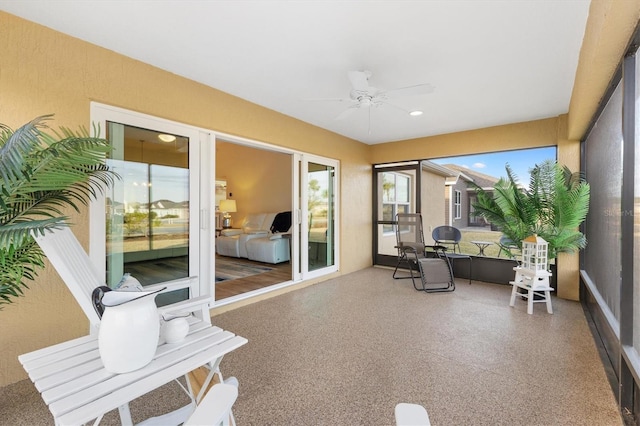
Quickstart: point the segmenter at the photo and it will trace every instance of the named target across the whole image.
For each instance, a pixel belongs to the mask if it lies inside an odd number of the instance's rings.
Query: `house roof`
[[[484,174],[468,168],[454,164],[446,164],[442,166],[455,171],[459,173],[460,177],[468,181],[470,180],[479,186],[484,189],[492,189],[499,178],[490,175]]]
[[[458,173],[450,169],[433,162],[424,159],[421,163],[422,169],[445,177],[448,179],[453,177],[457,177]]]
[[[152,202],[150,207],[153,209],[171,209],[188,208],[188,201],[176,202],[164,199]]]

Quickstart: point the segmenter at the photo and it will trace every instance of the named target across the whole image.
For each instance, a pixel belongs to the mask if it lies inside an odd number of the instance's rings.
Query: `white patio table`
[[[72,340],[19,356],[19,360],[50,410],[57,425],[79,425],[95,420],[97,425],[106,412],[119,408],[122,424],[132,424],[128,406],[129,402],[204,365],[209,365],[215,372],[224,355],[247,343],[247,339],[215,326],[199,322],[191,325],[190,332],[182,342],[170,344],[161,343],[151,363],[139,370],[122,374],[109,373],[104,368],[99,355],[97,334]],[[192,405],[183,408],[192,409]]]

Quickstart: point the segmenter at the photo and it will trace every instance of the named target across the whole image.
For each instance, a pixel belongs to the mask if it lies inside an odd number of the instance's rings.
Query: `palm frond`
[[[35,241],[32,239],[17,246],[11,246],[7,248],[0,248],[0,282],[0,310],[3,305],[12,303],[14,298],[20,297],[24,294],[23,289],[28,288],[28,281],[32,280],[36,277],[38,270],[44,267],[44,255]]]
[[[573,252],[586,246],[585,236],[576,228],[585,220],[588,211],[590,192],[589,186],[579,173],[571,173],[568,168],[559,166],[555,161],[546,161],[532,168],[528,190],[519,186],[517,178],[508,164],[505,166],[507,178],[501,178],[490,193],[475,185],[477,200],[473,207],[477,216],[482,216],[499,229],[509,238],[517,244],[530,235],[537,234],[549,243],[549,258],[553,260],[559,252]]]
[[[3,124],[0,124],[0,173],[3,188],[9,186],[16,181],[26,178],[25,173],[28,169],[28,160],[31,154],[39,149],[41,137],[43,133],[42,130],[48,128],[45,122],[51,119],[52,115],[44,115],[36,118],[15,131]]]
[[[117,177],[106,164],[106,158],[112,147],[107,140],[90,136],[85,128],[74,131],[63,127],[58,130],[51,130],[46,123],[53,116],[47,115],[35,119],[14,131],[7,126],[0,124],[0,213],[0,251],[2,267],[0,271],[0,304],[10,303],[12,299],[21,295],[27,280],[33,280],[43,265],[43,257],[32,235],[68,225],[65,210],[72,208],[79,212],[81,206],[86,206],[90,200],[99,196]]]
[[[6,225],[0,227],[0,247],[8,248],[23,245],[26,241],[30,239],[33,233],[42,235],[47,230],[54,230],[68,225],[66,216],[57,216],[43,219],[27,220]]]

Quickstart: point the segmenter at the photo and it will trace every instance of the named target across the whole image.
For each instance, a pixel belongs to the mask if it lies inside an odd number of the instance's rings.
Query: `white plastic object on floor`
[[[397,426],[429,426],[431,425],[427,410],[422,406],[418,404],[404,403],[398,403],[395,408],[395,417]]]
[[[232,384],[225,383],[214,385],[207,393],[188,420],[184,424],[184,426],[208,426],[229,425],[229,421],[231,416],[231,408],[236,400],[238,395],[238,388]]]

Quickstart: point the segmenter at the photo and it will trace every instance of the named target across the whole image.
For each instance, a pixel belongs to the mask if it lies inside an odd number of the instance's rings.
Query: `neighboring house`
[[[157,200],[159,201],[152,202],[150,207],[151,211],[156,212],[158,218],[163,218],[169,216],[180,219],[188,219],[189,203],[188,201],[175,202],[170,200]]]
[[[481,227],[489,225],[484,218],[473,216],[473,205],[476,201],[476,194],[472,183],[476,184],[486,191],[492,192],[495,185],[499,178],[481,173],[456,164],[447,164],[443,166],[455,173],[453,177],[447,179],[447,187],[445,193],[446,203],[445,212],[447,224],[459,228],[470,226],[477,226]]]

